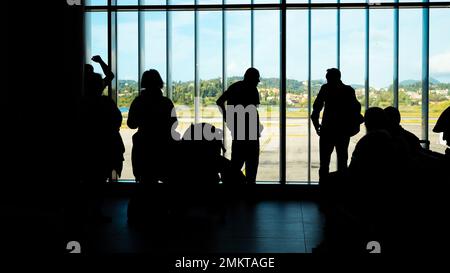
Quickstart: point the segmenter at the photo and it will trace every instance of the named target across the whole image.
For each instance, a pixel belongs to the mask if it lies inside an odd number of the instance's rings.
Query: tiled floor
[[[315,202],[309,201],[281,201],[277,200],[248,202],[236,201],[228,205],[225,220],[221,221],[220,215],[209,212],[202,208],[189,210],[184,216],[176,219],[169,224],[155,223],[152,228],[138,229],[127,225],[127,199],[111,199],[105,203],[105,212],[114,217],[112,223],[94,227],[88,227],[89,239],[88,243],[90,251],[96,253],[137,253],[141,252],[226,253],[301,253],[310,252],[322,239],[323,218]]]

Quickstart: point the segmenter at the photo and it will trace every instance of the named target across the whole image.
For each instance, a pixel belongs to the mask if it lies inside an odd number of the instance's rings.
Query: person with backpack
[[[321,180],[327,177],[329,173],[329,166],[332,152],[336,147],[338,172],[342,172],[347,169],[348,153],[348,149],[350,137],[356,135],[359,131],[360,124],[364,121],[360,113],[361,109],[361,105],[356,98],[355,91],[351,86],[344,84],[341,80],[341,72],[335,68],[329,68],[326,73],[327,83],[322,86],[313,105],[313,111],[311,115],[311,119],[317,133],[320,137],[319,143],[320,155],[320,163],[319,176]],[[320,112],[324,109],[322,123],[319,122]]]

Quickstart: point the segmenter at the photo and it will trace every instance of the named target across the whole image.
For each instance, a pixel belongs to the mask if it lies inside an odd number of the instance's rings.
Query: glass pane
[[[311,60],[312,64],[311,73],[312,76],[311,87],[312,94],[311,103],[314,102],[322,84],[326,82],[325,78],[326,70],[337,66],[337,43],[336,10],[312,10],[311,34],[312,44]],[[314,129],[312,129],[311,138],[311,181],[318,181],[319,178],[318,173],[320,161],[319,158],[319,138]],[[330,172],[335,171],[337,167],[336,158],[332,156],[330,167]]]
[[[250,11],[226,11],[226,59],[227,88],[233,83],[242,79],[246,69],[250,67],[251,63],[251,44]],[[231,132],[226,128],[226,137],[225,146],[227,150],[226,157],[231,158]]]
[[[278,0],[254,0],[254,4],[278,4],[282,1]]]
[[[407,130],[413,133],[420,138],[422,134],[421,127],[421,116],[422,84],[421,77],[422,71],[421,67],[422,59],[422,10],[416,9],[400,9],[399,20],[399,108],[401,115],[401,125]]]
[[[106,0],[86,0],[85,3],[86,6],[106,6],[108,3],[108,1]]]
[[[144,0],[142,1],[144,5],[166,5],[167,1],[168,0]]]
[[[179,123],[177,130],[182,136],[190,124],[195,122],[194,99],[195,92],[194,88],[194,69],[195,65],[194,60],[194,12],[190,11],[177,11],[175,12],[171,12],[172,22],[172,47],[171,51],[172,61],[173,101],[174,105],[175,105]]]
[[[287,70],[287,88],[286,103],[287,107],[286,112],[287,117],[286,122],[286,132],[287,136],[286,143],[286,177],[287,181],[297,182],[301,181],[308,182],[308,171],[309,167],[308,160],[308,82],[308,43],[307,39],[308,35],[308,12],[304,10],[289,10],[287,13],[287,56],[286,60]]]
[[[117,0],[117,5],[138,5],[138,0]]]
[[[222,4],[223,0],[197,0],[198,4]]]
[[[169,0],[171,5],[192,5],[194,4],[194,0]]]
[[[151,69],[157,69],[164,81],[166,80],[166,68],[167,70],[166,61],[166,12],[144,12],[145,28],[144,32],[145,46],[145,59],[144,61],[146,70]]]
[[[225,0],[226,2],[226,4],[250,4],[251,2],[251,0]]]
[[[429,101],[430,99],[429,110],[429,137],[431,144],[431,149],[444,154],[446,147],[441,140],[440,134],[432,132],[438,117],[446,108],[450,106],[450,37],[448,27],[450,24],[450,8],[445,9],[430,9],[430,86]]]
[[[311,3],[337,3],[337,1],[335,0],[311,0]]]
[[[95,72],[100,73],[104,76],[100,65],[96,63],[91,60],[92,56],[96,55],[100,55],[105,62],[109,61],[108,60],[108,37],[107,16],[107,12],[87,12],[86,15],[86,63],[93,65]]]
[[[222,115],[217,106],[216,101],[222,93],[222,11],[216,11],[206,12],[201,11],[198,19],[199,41],[198,47],[199,55],[200,98],[200,122],[204,122],[212,124],[218,128],[223,129],[223,120]]]
[[[254,67],[260,71],[261,81],[258,87],[261,100],[261,104],[259,108],[260,120],[264,127],[260,141],[260,152],[259,167],[257,181],[279,181],[280,141],[279,112],[280,82],[279,78],[280,72],[280,23],[280,11],[264,11],[255,11],[254,24],[254,33],[255,37],[254,46]]]
[[[340,68],[342,75],[342,80],[345,84],[350,85],[354,88],[358,100],[362,106],[362,112],[364,111],[365,89],[365,24],[365,10],[360,9],[354,10],[347,10],[343,9],[341,12],[341,18],[340,57]],[[357,143],[365,134],[365,130],[364,125],[361,125],[359,133],[351,138],[348,151],[349,157],[347,162],[350,162],[352,154]]]
[[[138,93],[138,13],[136,12],[117,13],[117,47],[118,57],[117,61],[118,67],[116,76],[118,81],[118,106],[122,113],[123,119],[123,124],[121,130],[121,134],[126,148],[124,156],[125,160],[123,166],[122,176],[121,179],[134,179],[131,162],[132,136],[135,132],[135,130],[129,129],[126,125],[128,114],[128,110],[131,103]]]
[[[393,9],[377,9],[370,11],[370,26],[369,73],[370,90],[369,93],[369,106],[372,107],[377,106],[382,108],[393,105],[393,93],[391,88],[393,81]]]

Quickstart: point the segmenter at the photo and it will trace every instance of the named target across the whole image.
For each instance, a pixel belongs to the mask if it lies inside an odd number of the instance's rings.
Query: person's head
[[[249,84],[253,86],[257,86],[260,81],[260,76],[259,71],[255,68],[252,67],[252,68],[247,69],[247,70],[244,75],[244,81]]]
[[[399,128],[401,120],[401,116],[399,110],[396,108],[391,106],[384,108],[384,111],[388,120],[389,125],[391,129],[396,130],[394,129]]]
[[[94,67],[90,64],[85,64],[85,73],[86,75],[94,73]]]
[[[331,69],[327,69],[326,77],[327,81],[327,83],[334,84],[340,82],[341,78],[341,72],[336,68],[329,68]]]
[[[378,107],[372,107],[368,109],[367,109],[364,116],[365,124],[367,131],[368,132],[377,130],[388,129],[389,125],[388,117],[383,109]]]
[[[433,132],[438,133],[443,133],[443,140],[447,142],[447,146],[450,146],[450,107],[448,107],[440,116],[437,121],[435,127],[433,128]]]
[[[103,79],[101,75],[97,73],[90,73],[85,76],[85,85],[86,95],[91,96],[101,96],[103,92],[104,87],[103,84]]]
[[[158,71],[154,69],[151,69],[144,72],[141,79],[141,87],[142,89],[151,90],[155,89],[160,90],[164,87],[164,83]]]

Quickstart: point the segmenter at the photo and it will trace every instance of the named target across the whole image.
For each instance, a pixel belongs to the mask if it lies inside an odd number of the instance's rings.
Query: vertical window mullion
[[[166,10],[166,96],[171,99],[173,99],[172,84],[173,86],[172,79],[172,20],[171,11],[167,10]],[[170,0],[166,0],[166,5],[170,5],[171,1]]]
[[[369,34],[370,26],[370,10],[368,6],[364,9],[366,9],[365,26],[365,35],[366,33],[365,40],[365,100],[364,104],[366,111],[369,107],[369,92],[370,88],[369,77],[369,47],[370,43],[369,39],[370,33]],[[366,2],[369,3],[369,1]]]
[[[92,16],[92,12],[86,12],[84,13],[84,17],[85,45],[84,59],[86,64],[90,62],[90,59],[92,55],[92,43],[91,41],[92,37],[91,24]],[[85,95],[85,89],[84,82],[83,80],[82,87],[82,95]],[[84,70],[83,72],[83,78],[84,76]]]
[[[422,140],[429,140],[428,132],[429,120],[429,7],[424,7],[422,11],[423,15],[422,20],[423,20],[422,29]],[[423,0],[423,2],[428,3],[428,0]],[[426,148],[430,148],[428,144],[426,144]]]
[[[249,66],[254,67],[254,40],[255,36],[254,33],[254,7],[253,9],[254,0],[251,0],[252,7],[251,8],[250,31],[251,35],[250,40],[251,51],[250,55],[251,53],[250,59],[251,57],[250,63],[251,65]]]
[[[112,72],[116,75],[118,75],[117,58],[117,12],[110,9],[108,9],[108,63]],[[117,91],[118,85],[117,77],[115,77],[108,86],[108,94],[117,104]],[[110,8],[116,5],[116,0],[108,0],[108,7]]]
[[[226,23],[226,12],[224,8],[222,11],[222,94],[226,91],[227,87],[227,51],[226,44],[227,40]],[[226,142],[228,141],[226,137],[226,125],[224,121],[222,124],[223,135],[223,139],[225,147],[226,147]],[[222,3],[224,5],[226,4],[226,0],[223,0]]]
[[[311,15],[312,11],[310,6],[308,9],[308,184],[311,184],[311,166],[312,168],[311,159],[311,151],[312,153],[311,144],[311,105],[312,101],[311,98],[312,94],[311,89],[311,62],[312,64],[311,55]],[[311,0],[308,0],[308,4],[311,4]]]
[[[393,106],[397,108],[399,107],[399,103],[398,99],[399,93],[399,8],[395,7],[393,13],[394,11],[394,55],[393,53],[394,58],[393,79]],[[399,0],[395,0],[395,4],[399,2]]]
[[[200,117],[200,90],[199,67],[199,31],[198,24],[199,12],[197,8],[197,7],[195,7],[194,14],[194,106],[195,118],[194,116],[195,123],[199,123]],[[199,0],[195,0],[194,2],[195,6],[197,6]]]
[[[140,93],[141,80],[141,76],[145,70],[145,13],[139,9],[138,14],[138,86],[139,90],[138,90]],[[138,3],[139,6],[144,4],[144,0],[139,0]]]
[[[340,2],[340,0],[337,0],[338,7],[337,8],[337,20],[336,24],[337,28],[337,64],[337,68],[340,69],[340,50],[341,52],[340,43],[340,28],[341,20],[340,15],[341,17],[341,11],[339,6]]]
[[[280,21],[280,85],[280,122],[280,184],[286,184],[286,49],[286,0],[281,0]]]
[[[92,33],[91,28],[92,28],[91,24],[92,16],[92,12],[85,12],[84,20],[85,30],[85,63],[89,63],[92,55],[92,50],[91,46],[92,42],[91,43],[92,37]]]

